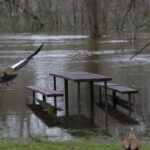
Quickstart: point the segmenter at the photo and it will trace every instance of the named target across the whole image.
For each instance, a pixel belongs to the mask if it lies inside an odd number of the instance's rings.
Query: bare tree
[[[110,31],[126,34],[127,32],[132,33],[132,39],[134,39],[134,35],[137,31],[142,30],[149,29],[149,25],[150,1],[148,0],[43,0],[0,0],[0,14],[1,22],[0,20],[1,31],[12,32],[36,32],[41,31],[45,32],[56,33],[89,34],[93,37],[100,37],[104,34],[109,34]]]
[[[87,8],[88,13],[89,25],[90,29],[90,33],[92,37],[98,37],[100,36],[99,29],[99,24],[98,9],[98,3],[99,5],[98,0],[85,0]]]

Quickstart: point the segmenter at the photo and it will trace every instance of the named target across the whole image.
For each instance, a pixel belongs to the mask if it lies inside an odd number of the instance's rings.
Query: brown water
[[[42,43],[46,43],[41,52],[28,64],[23,69],[18,72],[18,76],[14,82],[8,86],[4,85],[0,85],[0,136],[5,137],[14,137],[27,138],[32,134],[37,135],[48,136],[53,140],[67,140],[76,138],[67,128],[56,125],[49,127],[36,115],[27,106],[27,96],[32,94],[24,87],[32,84],[46,87],[52,89],[53,87],[52,77],[48,76],[49,72],[66,71],[75,71],[80,70],[103,74],[113,78],[113,82],[120,83],[130,86],[135,87],[139,90],[139,93],[132,98],[135,103],[135,110],[132,116],[139,121],[139,125],[133,125],[138,135],[143,138],[149,140],[150,134],[150,68],[150,59],[145,58],[149,55],[147,49],[143,51],[144,52],[133,59],[129,59],[137,49],[142,47],[147,42],[149,37],[145,34],[138,36],[136,44],[131,43],[127,38],[119,40],[110,37],[106,37],[100,40],[92,40],[87,36],[68,36],[70,35],[63,36],[59,36],[23,34],[16,34],[12,35],[0,35],[0,68],[4,69],[22,59],[26,57]],[[109,115],[109,132],[114,136],[120,138],[125,137],[128,130],[131,125],[127,124],[122,124],[115,120]],[[90,114],[89,95],[87,91],[89,87],[87,84],[81,84],[82,91],[81,92],[81,113],[88,118]],[[77,100],[76,92],[77,94],[76,86],[73,82],[69,82],[69,86],[71,94],[69,96],[70,114],[74,115],[78,114],[76,98]],[[105,113],[95,105],[95,124],[101,129],[105,128]],[[63,90],[63,80],[59,79],[57,85],[59,89]],[[64,99],[60,98],[58,105],[64,109]],[[59,118],[64,115],[64,111],[58,113]],[[75,122],[74,125],[78,126],[82,122]],[[48,102],[53,102],[50,98]]]

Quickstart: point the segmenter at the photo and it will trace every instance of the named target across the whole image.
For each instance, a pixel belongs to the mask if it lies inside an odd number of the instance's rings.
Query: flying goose
[[[4,71],[0,71],[0,83],[3,83],[8,84],[9,81],[11,81],[16,78],[17,74],[15,72],[25,66],[37,53],[41,50],[44,45],[43,43],[42,45],[40,45],[38,49],[33,53],[31,55],[15,64]]]

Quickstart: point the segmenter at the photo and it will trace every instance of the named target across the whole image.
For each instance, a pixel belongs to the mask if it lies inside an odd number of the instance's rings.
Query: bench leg
[[[46,102],[46,97],[47,96],[43,95],[43,102]]]
[[[35,104],[35,92],[33,90],[33,104]]]
[[[94,94],[93,81],[90,81],[90,92],[91,106],[91,124],[93,127],[94,123]]]
[[[102,100],[102,90],[100,86],[99,88],[99,101],[101,104]]]
[[[77,86],[78,99],[78,114],[80,115],[81,114],[81,110],[80,99],[80,82],[78,80],[77,84],[78,88]]]
[[[131,116],[132,107],[131,100],[131,96],[130,92],[128,96],[129,100],[129,116]]]
[[[104,91],[105,95],[104,96],[105,100],[104,98],[105,102],[105,121],[106,131],[108,131],[108,105],[107,92],[107,81],[104,81]]]
[[[117,107],[117,102],[116,93],[117,92],[113,91],[113,107],[116,111]]]
[[[66,110],[65,114],[67,118],[69,115],[69,106],[68,93],[68,80],[66,79],[64,79],[64,83],[65,95],[65,112]]]
[[[56,96],[54,96],[54,104],[55,110],[56,112],[55,112],[57,116],[57,101]],[[54,83],[54,90],[56,90],[56,77],[54,75],[53,79]]]
[[[54,96],[54,102],[55,112],[57,116],[57,103],[56,96]]]

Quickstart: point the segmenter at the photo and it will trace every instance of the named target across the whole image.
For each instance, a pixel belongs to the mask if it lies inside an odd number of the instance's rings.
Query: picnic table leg
[[[46,96],[44,95],[42,95],[43,99],[43,102],[46,102]]]
[[[57,114],[57,105],[56,96],[54,96],[54,105],[56,112],[56,116]],[[56,90],[56,77],[54,75],[53,79],[54,83],[54,90]]]
[[[65,110],[66,112],[65,113],[68,118],[69,115],[69,107],[68,94],[68,80],[66,79],[64,79],[64,83],[65,95]]]
[[[80,115],[81,114],[81,110],[80,99],[80,82],[78,80],[77,84],[78,88],[77,86],[78,99],[78,114]]]
[[[99,88],[99,101],[101,104],[102,100],[102,90],[100,86]]]
[[[91,104],[91,125],[94,125],[94,92],[93,85],[93,81],[90,81],[90,90]]]
[[[108,107],[107,94],[107,81],[104,81],[104,85],[105,97],[104,95],[105,99],[105,123],[106,129],[108,132]]]

